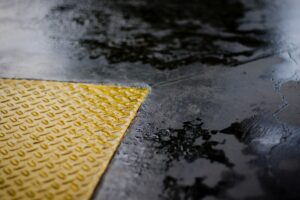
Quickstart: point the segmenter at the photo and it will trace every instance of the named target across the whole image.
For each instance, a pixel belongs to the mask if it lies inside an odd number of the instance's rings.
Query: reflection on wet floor
[[[96,59],[104,55],[109,63],[132,62],[141,62],[145,64],[150,64],[158,69],[171,69],[185,65],[199,62],[213,65],[220,64],[232,66],[255,58],[257,50],[266,48],[268,43],[265,39],[266,31],[254,28],[249,30],[244,30],[240,29],[241,21],[250,8],[238,1],[229,1],[225,0],[217,1],[203,0],[199,5],[196,0],[188,1],[141,1],[131,0],[126,2],[120,1],[101,1],[99,6],[91,8],[92,2],[87,5],[67,4],[54,7],[48,17],[55,22],[59,21],[64,24],[64,29],[70,29],[74,23],[83,31],[83,35],[78,38],[78,45],[84,49],[84,53],[79,53],[78,59],[88,55],[90,59]]]
[[[234,161],[230,161],[230,155],[226,155],[225,146],[231,144],[227,144],[227,139],[220,140],[215,136],[226,135],[232,135],[241,143],[247,145],[240,149],[245,156],[250,155],[255,155],[248,163],[257,169],[256,174],[261,186],[265,190],[262,195],[255,195],[250,199],[293,199],[298,192],[299,181],[293,180],[295,174],[299,173],[299,168],[300,164],[299,160],[294,158],[295,154],[290,150],[298,152],[296,142],[286,138],[291,137],[300,142],[298,134],[299,128],[288,126],[285,124],[280,124],[274,119],[268,119],[257,116],[239,122],[234,122],[229,127],[219,131],[203,129],[203,122],[199,119],[189,122],[184,122],[181,129],[169,129],[161,130],[155,133],[154,144],[157,154],[162,154],[166,155],[166,172],[171,167],[181,162],[192,163],[198,160],[207,160],[213,164],[215,162],[223,165],[227,168],[222,172],[220,180],[212,186],[203,182],[208,177],[204,176],[195,178],[192,184],[184,184],[184,176],[178,179],[169,175],[164,178],[164,186],[161,195],[162,199],[189,199],[194,200],[206,197],[214,197],[223,199],[236,199],[228,193],[231,188],[244,181],[247,175],[236,170]],[[285,179],[293,182],[297,185],[284,185],[276,180]],[[286,158],[277,160],[278,155],[272,155],[279,149],[283,155],[286,154]],[[281,148],[282,143],[287,143],[289,147],[289,152]],[[274,175],[280,171],[293,171],[293,173],[286,173],[278,174],[275,180]]]
[[[226,191],[234,186],[243,180],[243,176],[238,174],[231,169],[235,165],[229,161],[228,157],[226,157],[225,153],[220,146],[225,145],[226,141],[225,140],[221,141],[213,140],[212,135],[221,134],[217,131],[210,131],[202,128],[203,123],[200,119],[190,122],[184,122],[182,129],[173,129],[161,130],[155,134],[155,141],[154,145],[157,149],[157,153],[163,154],[167,154],[166,167],[167,171],[172,165],[181,160],[185,160],[186,162],[191,163],[199,159],[206,159],[212,163],[216,162],[225,166],[229,169],[220,176],[222,176],[221,180],[212,187],[203,182],[207,177],[195,177],[194,182],[190,185],[186,185],[182,183],[177,178],[170,176],[166,176],[163,182],[164,186],[162,191],[161,198],[170,200],[189,199],[193,200],[200,199],[208,196],[221,197],[226,197]]]
[[[156,133],[155,134],[155,142],[157,143],[156,147],[159,153],[165,153],[169,159],[166,162],[166,169],[168,169],[172,163],[172,162],[181,160],[182,158],[188,162],[192,162],[198,159],[206,159],[212,162],[217,162],[225,165],[230,168],[234,166],[228,159],[222,150],[217,148],[220,145],[224,145],[225,141],[219,142],[211,139],[212,135],[217,134],[217,131],[211,131],[203,129],[202,126],[203,124],[200,119],[197,119],[193,122],[184,122],[182,129],[172,129],[162,130]]]
[[[177,179],[173,177],[167,176],[164,180],[164,189],[162,197],[162,199],[170,200],[191,199],[189,200],[203,199],[204,197],[208,197],[227,198],[225,192],[229,189],[233,187],[237,184],[242,180],[243,180],[243,176],[241,176],[233,172],[223,173],[221,180],[213,187],[210,187],[203,183],[203,180],[205,180],[205,177],[199,177],[195,178],[194,183],[191,185],[181,185]]]

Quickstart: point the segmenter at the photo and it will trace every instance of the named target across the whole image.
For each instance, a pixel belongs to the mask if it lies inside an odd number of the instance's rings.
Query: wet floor
[[[33,0],[0,0],[0,77],[9,77],[105,83],[112,83],[124,85],[147,85],[151,87],[151,92],[115,156],[105,176],[95,191],[93,199],[129,199],[133,200],[148,199],[178,200],[185,199],[300,199],[300,193],[300,105],[300,49],[300,2],[296,0],[281,1],[277,0],[188,0],[184,1],[174,0],[130,0],[126,1],[116,0],[59,1]]]

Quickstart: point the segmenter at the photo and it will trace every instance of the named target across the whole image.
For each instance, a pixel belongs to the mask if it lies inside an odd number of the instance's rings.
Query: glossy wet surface
[[[10,77],[124,84],[125,85],[148,85],[153,89],[120,147],[107,172],[94,194],[94,199],[175,199],[299,199],[300,151],[300,92],[300,52],[298,48],[300,44],[300,2],[296,0],[281,1],[277,0],[227,0],[211,1],[207,0],[171,1],[146,0],[68,1],[15,0],[9,1],[1,0],[0,5],[0,77]]]

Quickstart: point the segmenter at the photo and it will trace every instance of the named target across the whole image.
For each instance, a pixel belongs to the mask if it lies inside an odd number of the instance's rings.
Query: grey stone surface
[[[300,153],[299,149],[300,139],[300,95],[299,90],[300,64],[298,47],[300,46],[300,2],[296,0],[220,0],[216,1],[208,0],[126,0],[88,0],[84,1],[66,0],[0,0],[0,77],[104,83],[151,87],[151,93],[142,107],[94,194],[93,199],[117,200],[122,199],[139,200],[170,199],[174,200],[189,199],[300,199],[300,194]]]

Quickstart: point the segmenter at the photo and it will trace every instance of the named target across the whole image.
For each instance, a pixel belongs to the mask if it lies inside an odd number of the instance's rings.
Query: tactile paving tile
[[[148,93],[147,89],[75,83],[70,83],[47,81],[0,79],[0,200],[11,199],[89,199],[121,140],[127,128],[134,117],[140,105]]]

